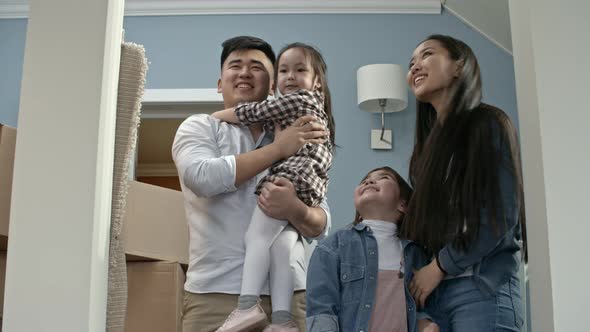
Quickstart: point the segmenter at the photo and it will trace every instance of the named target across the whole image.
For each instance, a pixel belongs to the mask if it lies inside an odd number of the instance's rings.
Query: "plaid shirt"
[[[269,170],[268,175],[261,180],[256,189],[256,194],[260,194],[263,185],[268,182],[272,182],[278,177],[285,177],[293,183],[299,198],[308,206],[316,206],[325,198],[328,182],[328,171],[332,164],[332,143],[328,141],[322,144],[306,143],[297,153],[286,159],[273,164]],[[235,113],[241,124],[248,125],[256,123],[277,124],[283,129],[293,124],[297,118],[306,115],[312,115],[316,117],[319,123],[328,129],[328,118],[323,106],[324,102],[323,92],[317,91],[302,90],[282,96],[276,99],[255,103],[243,103],[236,106]],[[271,124],[267,128],[275,128]]]

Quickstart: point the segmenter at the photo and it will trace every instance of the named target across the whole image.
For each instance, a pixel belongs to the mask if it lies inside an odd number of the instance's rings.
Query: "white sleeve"
[[[236,164],[235,155],[221,155],[218,143],[218,136],[219,122],[208,115],[200,114],[190,117],[181,124],[177,131],[172,148],[172,156],[177,168],[180,179],[184,185],[199,197],[209,197],[236,190],[235,184]]]

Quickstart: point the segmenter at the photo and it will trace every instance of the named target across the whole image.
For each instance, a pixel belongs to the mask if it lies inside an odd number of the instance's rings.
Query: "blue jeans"
[[[483,292],[477,287],[471,277],[462,277],[454,279],[443,280],[436,290],[428,299],[425,309],[439,326],[441,332],[466,332],[519,331],[523,323],[522,310],[522,304],[520,292],[520,283],[517,276],[512,276],[510,280],[499,288],[496,294],[490,295]]]

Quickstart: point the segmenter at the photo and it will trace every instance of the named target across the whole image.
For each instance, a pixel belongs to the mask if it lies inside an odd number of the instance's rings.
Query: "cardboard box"
[[[125,332],[182,332],[183,285],[185,276],[180,264],[173,262],[127,262],[128,288],[128,302]]]
[[[185,215],[183,194],[181,192],[135,181],[130,181],[129,192],[128,190],[126,213],[124,217],[122,235],[128,260],[156,260],[175,261],[184,264],[188,264],[189,244],[188,226],[186,220]]]
[[[6,251],[2,251],[1,253],[0,251],[0,321],[3,317],[3,313],[4,295],[5,285],[6,269],[7,257],[7,253]],[[0,326],[0,331],[1,329],[1,324]]]
[[[16,129],[5,125],[0,124],[0,250],[6,250],[10,211],[12,185],[14,162],[14,158],[16,139]]]

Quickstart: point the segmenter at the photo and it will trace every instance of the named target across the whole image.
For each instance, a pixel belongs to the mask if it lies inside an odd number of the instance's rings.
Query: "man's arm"
[[[331,225],[331,218],[329,208],[325,200],[317,207],[309,207],[300,200],[297,195],[294,186],[289,180],[279,178],[273,183],[266,183],[259,196],[258,204],[265,214],[276,219],[288,220],[308,241],[326,237]],[[294,138],[290,135],[290,131],[296,131],[303,123],[307,123],[302,127],[307,127],[319,133],[324,127],[316,123],[310,122],[315,118],[311,116],[305,116],[298,119],[293,125],[282,131],[277,127],[275,130],[275,142],[292,142]],[[310,139],[309,142],[314,143],[323,143],[322,139]],[[295,153],[298,150],[293,150],[291,154]],[[321,131],[325,136],[326,132]]]
[[[255,150],[240,154],[235,156],[236,167],[235,178],[235,186],[237,187],[271,166],[275,162],[284,158],[284,152],[280,150],[280,146],[274,142],[270,144]]]
[[[262,211],[269,216],[278,219],[288,220],[304,237],[312,239],[319,239],[325,237],[329,229],[330,221],[329,210],[324,201],[320,207],[309,207],[298,198],[293,184],[288,180],[284,178],[279,178],[272,183],[265,184],[259,196],[259,200],[258,204]]]
[[[200,197],[211,197],[223,193],[234,191],[241,184],[266,169],[276,161],[284,158],[286,153],[299,148],[297,144],[305,144],[306,138],[318,134],[305,132],[306,128],[300,127],[288,132],[290,146],[285,147],[285,142],[278,141],[256,150],[236,155],[221,155],[217,138],[219,122],[206,115],[199,115],[190,118],[181,124],[176,134],[172,148],[172,156],[184,186]],[[292,136],[300,136],[299,141]]]
[[[217,129],[216,121],[206,115],[196,115],[185,120],[177,130],[172,147],[172,156],[181,180],[186,188],[190,189],[194,194],[200,197],[210,197],[218,194],[237,190],[234,184],[236,163],[233,155],[224,156],[220,154],[217,139]]]
[[[226,109],[219,111],[217,111],[211,114],[211,116],[216,118],[222,121],[236,124],[240,123],[238,118],[236,117],[235,112],[235,108],[233,107],[231,108]]]

